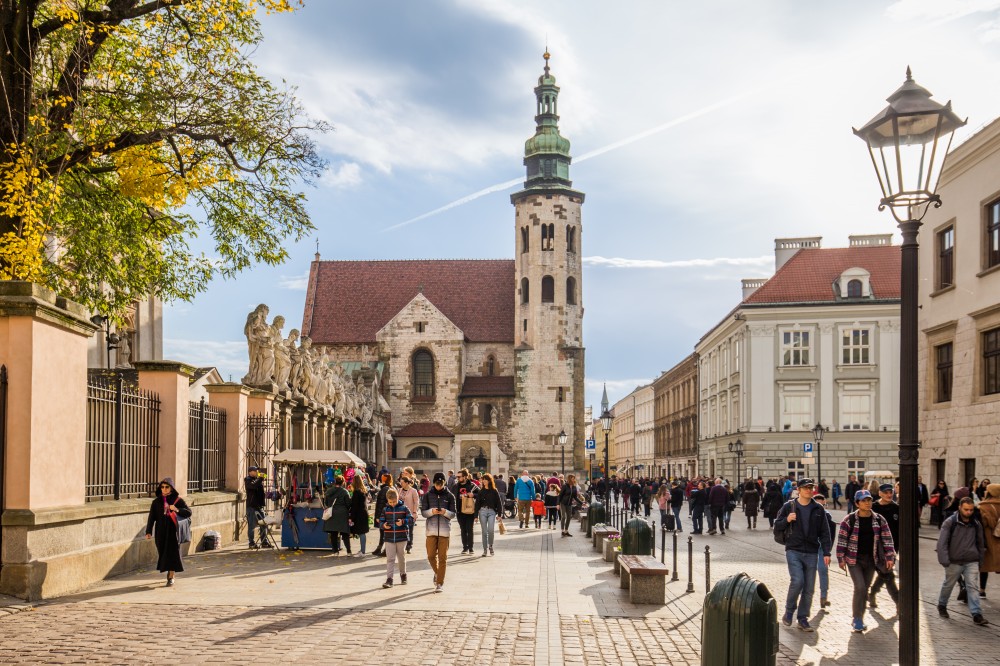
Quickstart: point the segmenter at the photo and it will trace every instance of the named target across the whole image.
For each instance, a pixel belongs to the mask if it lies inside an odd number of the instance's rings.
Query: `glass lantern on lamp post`
[[[936,192],[955,130],[965,125],[965,121],[952,111],[950,102],[943,105],[931,99],[931,93],[916,83],[908,67],[905,82],[887,100],[890,104],[854,133],[866,142],[882,193],[879,210],[889,208],[902,233],[901,260],[900,410],[899,459],[900,481],[900,541],[899,545],[900,603],[899,659],[901,666],[917,666],[919,662],[919,631],[918,518],[916,492],[918,456],[918,335],[917,324],[918,288],[918,232],[922,219],[931,205],[941,207],[941,199]]]
[[[564,476],[565,474],[565,445],[567,441],[568,437],[564,430],[562,430],[558,436],[558,440],[561,448],[561,471]]]
[[[825,430],[822,425],[818,423],[812,429],[813,438],[817,460],[817,473],[816,480],[818,490],[821,486],[823,480],[821,468],[821,454],[820,445],[822,441]]]

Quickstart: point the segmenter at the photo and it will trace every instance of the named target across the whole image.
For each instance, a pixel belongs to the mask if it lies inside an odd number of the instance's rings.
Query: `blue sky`
[[[560,88],[561,131],[572,141],[574,186],[588,194],[583,213],[585,344],[587,348],[587,404],[598,406],[603,381],[613,402],[681,360],[740,298],[740,278],[771,275],[775,237],[822,235],[824,247],[846,246],[848,234],[893,232],[891,215],[877,213],[877,185],[864,144],[850,133],[876,113],[912,66],[915,79],[970,120],[956,141],[1000,114],[1000,0],[845,0],[821,3],[796,0],[715,1],[706,3],[488,0],[311,0],[296,14],[267,17],[264,42],[254,56],[264,74],[296,86],[308,112],[331,123],[335,130],[317,138],[330,169],[306,194],[317,234],[293,247],[285,266],[256,268],[231,281],[220,281],[192,302],[165,307],[165,357],[215,367],[237,379],[247,371],[242,327],[248,310],[263,301],[297,328],[303,312],[305,277],[318,238],[324,259],[513,258],[514,232],[509,182],[523,177],[523,141],[533,134],[534,92],[547,42]]]

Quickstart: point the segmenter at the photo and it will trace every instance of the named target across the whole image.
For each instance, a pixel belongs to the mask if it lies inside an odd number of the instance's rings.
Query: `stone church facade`
[[[571,188],[569,142],[558,133],[558,90],[545,53],[545,69],[536,86],[536,133],[525,142],[525,188],[510,196],[514,209],[514,260],[322,261],[318,254],[311,266],[301,334],[325,349],[333,363],[375,363],[383,368],[381,391],[391,409],[392,438],[387,462],[392,469],[408,464],[427,472],[465,467],[498,473],[523,468],[546,473],[561,468],[560,432],[566,432],[566,471],[583,469],[584,407],[584,350],[582,342],[582,193]]]

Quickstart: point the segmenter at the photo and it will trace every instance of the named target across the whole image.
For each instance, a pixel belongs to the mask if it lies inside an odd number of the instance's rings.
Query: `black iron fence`
[[[120,373],[113,376],[92,376],[88,378],[86,460],[86,500],[93,501],[153,496],[158,481],[157,466],[159,447],[158,431],[159,427],[160,401],[157,395],[126,382]]]
[[[188,484],[187,489],[188,493],[219,490],[225,487],[226,429],[226,413],[223,409],[208,405],[204,397],[198,402],[189,402]]]
[[[247,422],[248,441],[247,446],[247,457],[244,471],[252,466],[264,469],[267,473],[271,474],[271,460],[280,450],[283,431],[281,420],[264,414],[248,415]]]

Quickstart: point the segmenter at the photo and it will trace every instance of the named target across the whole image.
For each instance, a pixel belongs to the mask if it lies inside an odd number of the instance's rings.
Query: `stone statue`
[[[366,388],[361,377],[358,378],[358,389],[362,399],[361,414],[361,423],[362,427],[370,427],[372,418],[374,411],[374,402],[373,397],[374,383],[370,389]]]
[[[276,384],[279,390],[284,390],[286,385],[288,375],[290,371],[290,355],[285,344],[282,331],[285,321],[284,317],[279,315],[274,317],[270,330],[271,353],[272,359],[273,369],[271,374],[274,384]]]
[[[313,355],[311,348],[311,339],[305,336],[300,339],[299,356],[299,371],[296,386],[300,394],[309,398],[312,389]]]
[[[281,341],[275,348],[275,382],[278,386],[279,390],[291,390],[290,382],[293,370],[298,358],[298,351],[296,348],[296,342],[299,336],[299,329],[291,329],[287,339]]]
[[[470,421],[474,421],[478,417],[480,412],[479,409],[479,404],[477,400],[473,400],[471,404]]]
[[[247,374],[241,379],[244,384],[256,385],[260,374],[259,369],[260,356],[259,349],[262,338],[267,338],[266,331],[266,319],[269,309],[266,304],[259,304],[252,312],[248,314],[244,329],[244,333],[247,339],[248,345],[249,366]]]
[[[130,342],[133,331],[125,330],[120,333],[119,343],[116,352],[116,368],[131,368],[132,366],[130,362],[131,350]]]
[[[494,406],[490,406],[488,420],[488,425],[493,426],[499,425],[497,420],[498,416],[497,410]]]

